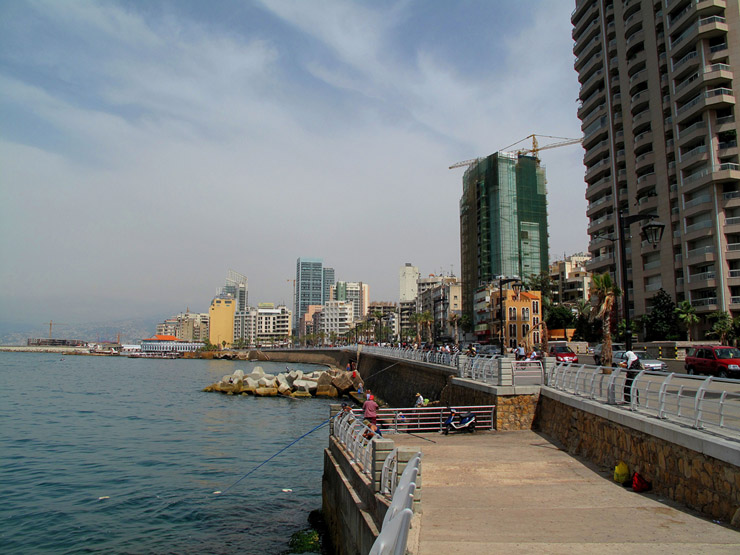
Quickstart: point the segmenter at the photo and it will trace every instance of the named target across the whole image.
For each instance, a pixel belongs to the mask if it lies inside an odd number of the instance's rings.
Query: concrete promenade
[[[440,554],[589,553],[641,554],[646,553],[740,553],[740,532],[708,520],[651,493],[638,494],[613,482],[611,473],[573,458],[543,436],[531,431],[478,433],[446,436],[431,434],[425,436],[437,444],[404,434],[390,436],[398,446],[414,447],[422,451],[422,492],[421,513],[415,517],[408,545],[409,552],[424,555]]]

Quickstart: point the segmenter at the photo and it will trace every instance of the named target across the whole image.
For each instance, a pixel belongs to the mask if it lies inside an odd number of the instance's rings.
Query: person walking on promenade
[[[626,377],[623,390],[624,402],[631,403],[631,390],[634,379],[642,368],[639,358],[631,349],[624,354],[626,362],[621,364],[626,368]]]
[[[377,425],[377,415],[378,405],[374,399],[374,395],[370,395],[363,405],[364,417],[367,420],[373,425]]]
[[[523,345],[521,344],[520,343],[516,349],[516,359],[517,361],[524,360],[526,357],[526,353]]]

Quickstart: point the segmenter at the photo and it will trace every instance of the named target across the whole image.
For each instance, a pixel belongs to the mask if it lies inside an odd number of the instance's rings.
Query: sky
[[[460,273],[459,206],[464,168],[448,170],[453,163],[490,154],[532,134],[580,138],[570,18],[574,0],[425,0],[354,2],[349,0],[91,1],[0,1],[0,324],[35,325],[54,320],[70,323],[149,317],[163,319],[186,309],[205,312],[230,268],[249,276],[249,303],[270,302],[291,304],[297,257],[317,257],[336,270],[336,279],[369,283],[371,300],[398,301],[400,267],[410,261],[423,273]],[[540,156],[547,170],[551,259],[587,249],[583,149],[577,145],[543,151]]]

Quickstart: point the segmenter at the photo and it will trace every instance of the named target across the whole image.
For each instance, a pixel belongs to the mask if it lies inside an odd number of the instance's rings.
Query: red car
[[[685,359],[685,367],[688,374],[699,374],[717,376],[721,378],[740,378],[740,350],[736,348],[727,346],[713,346],[709,345],[695,347],[690,350]]]
[[[570,347],[563,345],[561,346],[554,346],[550,348],[549,353],[549,357],[555,357],[557,362],[578,363],[578,356],[574,353]]]

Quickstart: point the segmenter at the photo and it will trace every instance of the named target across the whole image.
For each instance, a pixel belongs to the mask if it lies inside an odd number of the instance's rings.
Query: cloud
[[[265,1],[242,18],[211,20],[177,2],[163,13],[138,4],[31,3],[17,9],[31,33],[0,25],[0,109],[10,123],[0,130],[0,183],[7,199],[1,207],[4,233],[0,245],[5,261],[0,278],[8,286],[0,301],[1,312],[42,322],[58,297],[66,299],[60,318],[67,322],[158,313],[164,317],[187,306],[203,311],[230,267],[250,276],[250,301],[291,302],[290,280],[297,256],[320,256],[343,279],[369,282],[373,299],[394,300],[398,293],[398,267],[412,261],[425,273],[459,269],[458,204],[463,170],[447,171],[452,161],[487,154],[535,131],[558,134],[579,133],[573,100],[577,85],[571,57],[567,2],[543,2],[520,32],[508,31],[497,52],[480,52],[479,72],[455,63],[464,53],[416,35],[415,23],[426,3],[407,2],[392,6],[344,2],[306,3]],[[566,183],[564,198],[583,197],[582,164],[576,149],[544,155],[552,189]],[[551,230],[552,244],[572,251],[578,229],[564,218]],[[439,27],[453,38],[460,30],[441,17]],[[43,304],[36,301],[39,291],[50,292]]]

